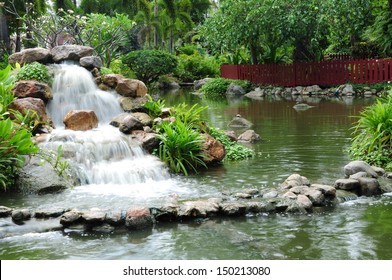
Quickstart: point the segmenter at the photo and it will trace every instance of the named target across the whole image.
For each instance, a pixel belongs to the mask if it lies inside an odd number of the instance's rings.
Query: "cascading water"
[[[53,85],[53,99],[48,105],[48,111],[57,128],[51,133],[46,142],[41,144],[42,148],[56,151],[61,144],[65,159],[69,159],[76,167],[78,175],[81,181],[81,186],[76,188],[72,192],[87,193],[97,195],[103,195],[140,196],[147,200],[151,197],[158,198],[173,192],[180,193],[188,188],[179,188],[177,180],[173,180],[167,170],[159,159],[144,152],[139,143],[135,142],[132,138],[122,133],[116,128],[108,124],[111,119],[122,112],[118,99],[118,94],[114,92],[107,92],[99,90],[95,84],[91,74],[85,69],[76,65],[58,65]],[[62,124],[63,117],[72,109],[80,109],[93,110],[99,118],[99,128],[87,131],[78,131],[66,130]]]

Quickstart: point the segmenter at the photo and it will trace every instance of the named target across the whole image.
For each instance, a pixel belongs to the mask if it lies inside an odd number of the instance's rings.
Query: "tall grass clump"
[[[370,164],[389,169],[392,169],[392,93],[391,91],[387,97],[378,99],[372,106],[367,107],[362,111],[356,124],[353,128],[354,131],[351,145],[348,151],[351,158],[356,159],[363,160]]]

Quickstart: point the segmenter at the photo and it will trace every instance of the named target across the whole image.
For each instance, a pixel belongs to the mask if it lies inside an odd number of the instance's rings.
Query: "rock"
[[[46,63],[51,61],[52,57],[50,51],[46,49],[42,48],[28,48],[30,49],[25,49],[20,52],[15,53],[11,55],[10,56],[8,60],[10,64],[14,64],[16,63],[23,64],[35,62]]]
[[[251,199],[252,197],[252,195],[247,193],[236,193],[232,196],[238,199]]]
[[[204,218],[218,215],[219,209],[220,209],[219,202],[221,200],[213,199],[215,198],[211,198],[207,200],[189,201],[187,201],[181,204],[178,213],[179,219],[183,219]]]
[[[132,131],[137,130],[143,130],[143,125],[138,119],[131,115],[129,115],[125,117],[119,127],[120,131],[126,134],[130,134]]]
[[[109,225],[116,226],[125,225],[126,213],[126,211],[119,211],[113,212],[111,211],[107,213],[106,214],[104,222],[108,223]]]
[[[247,130],[238,137],[238,141],[253,143],[260,141],[261,139],[260,135],[258,134],[253,130]]]
[[[309,180],[305,177],[298,174],[292,174],[282,183],[282,187],[286,189],[289,189],[296,186],[310,186],[310,184]]]
[[[46,103],[53,98],[52,92],[50,88],[47,84],[36,81],[32,81],[31,80],[27,81],[21,81],[17,82],[12,91],[17,98],[27,98],[25,97],[37,98],[41,99]]]
[[[153,120],[148,114],[141,112],[133,112],[135,113],[131,113],[131,115],[139,120],[143,125],[144,126],[151,126],[153,122]]]
[[[233,96],[242,96],[246,93],[242,86],[234,84],[230,84],[226,92],[226,95]]]
[[[247,209],[246,205],[238,203],[226,202],[225,203],[221,203],[221,211],[224,215],[231,216],[242,216],[246,214],[246,209]]]
[[[51,54],[53,58],[54,62],[58,63],[59,62],[67,60],[78,61],[83,57],[92,56],[93,52],[93,48],[87,46],[71,45],[63,45],[59,46],[56,46],[51,50]]]
[[[342,90],[342,95],[351,95],[355,94],[353,87],[351,84],[348,84],[344,85],[344,86]]]
[[[207,83],[210,80],[212,80],[212,78],[204,78],[206,79],[199,80],[194,82],[194,89],[197,90],[201,89],[203,85]]]
[[[370,165],[363,161],[352,161],[344,167],[344,172],[346,176],[349,176],[358,172],[359,172],[363,171],[368,173],[370,177],[377,178],[378,176],[378,175]]]
[[[3,218],[11,216],[13,209],[5,206],[0,206],[0,218]]]
[[[115,231],[115,227],[108,224],[99,224],[101,225],[93,226],[91,229],[91,231],[98,233],[102,233],[107,234],[111,233]]]
[[[290,187],[290,191],[298,195],[300,194],[304,194],[309,190],[309,186],[303,185],[299,185],[301,186],[295,186],[291,188]]]
[[[315,106],[311,106],[305,103],[298,103],[292,107],[297,111],[304,111],[314,107]]]
[[[47,162],[43,161],[37,156],[33,156],[27,164],[18,172],[18,176],[15,183],[16,187],[24,193],[31,194],[42,194],[55,193],[66,189],[71,186],[71,183],[57,173],[52,165]]]
[[[44,122],[48,122],[48,118],[45,104],[43,100],[38,98],[26,97],[27,98],[17,99],[15,100],[10,104],[9,109],[12,109],[18,111],[23,115],[25,116],[28,112],[29,110],[32,111],[36,112],[38,117],[40,121]]]
[[[175,204],[170,203],[170,204],[163,205],[162,207],[158,208],[153,208],[153,210],[154,216],[156,221],[169,222],[176,221],[178,218],[178,214],[179,206]]]
[[[311,201],[313,205],[318,206],[322,206],[326,203],[324,203],[325,198],[323,193],[319,190],[312,188],[310,188],[305,194],[310,200]]]
[[[62,209],[57,209],[43,210],[39,210],[35,211],[35,218],[40,218],[44,219],[51,218],[55,218],[59,217],[65,213],[66,211],[67,210],[60,208]]]
[[[316,93],[322,91],[322,90],[318,85],[314,85],[312,86],[308,86],[304,88],[306,89],[303,89],[304,91],[312,93]]]
[[[265,92],[264,89],[260,89],[258,86],[254,91],[249,92],[245,94],[245,96],[251,99],[255,99],[256,100],[260,99],[265,96]]]
[[[283,198],[296,199],[297,197],[298,196],[294,193],[290,191],[288,191],[282,195]]]
[[[148,228],[153,226],[153,220],[149,209],[144,207],[145,208],[132,208],[128,209],[126,214],[125,225],[128,229],[133,230],[138,230]]]
[[[377,179],[373,178],[372,178],[363,177],[358,179],[360,186],[360,190],[359,195],[366,196],[372,196],[381,195],[382,193],[382,191],[379,183]]]
[[[229,126],[232,127],[250,127],[254,125],[249,121],[244,118],[240,115],[237,115],[230,121]]]
[[[64,226],[64,227],[68,227],[74,224],[81,222],[81,219],[82,213],[76,210],[70,210],[72,211],[65,212],[60,218],[60,224]]]
[[[335,198],[336,196],[336,188],[332,186],[319,184],[311,184],[311,188],[314,189],[321,191],[325,196],[331,198]],[[292,192],[292,189],[291,190]]]
[[[362,177],[368,177],[369,175],[368,173],[364,171],[359,171],[361,172],[358,172],[354,174],[349,176],[349,179],[353,179],[357,180]]]
[[[276,190],[272,190],[268,192],[263,195],[263,198],[268,199],[272,198],[276,198],[278,196],[278,192]]]
[[[13,210],[11,215],[12,219],[15,223],[18,223],[31,219],[32,215],[32,214],[31,210],[27,209],[15,209],[17,210]]]
[[[224,148],[223,144],[218,141],[210,135],[205,133],[206,134],[202,134],[202,136],[204,140],[204,142],[202,146],[203,155],[203,160],[207,165],[212,164],[219,162],[223,160],[226,154],[225,148]]]
[[[65,129],[80,131],[85,131],[93,129],[98,127],[98,119],[94,111],[88,110],[73,110],[69,112],[68,112],[63,121],[65,125]]]
[[[136,140],[140,142],[144,150],[145,150],[150,153],[151,153],[156,149],[159,147],[160,140],[157,138],[155,133],[148,133],[144,131],[140,130],[135,130],[131,132],[131,134]]]
[[[99,210],[90,210],[92,211],[85,212],[82,214],[81,219],[87,224],[102,224],[105,220],[106,214],[103,212]]]
[[[120,105],[122,109],[126,112],[140,112],[145,111],[144,104],[148,101],[147,94],[146,96],[140,97],[121,97],[120,100]]]
[[[145,84],[142,81],[134,79],[118,79],[117,85],[115,89],[117,93],[125,97],[142,97],[146,95],[147,93],[147,88]]]
[[[107,86],[114,89],[115,88],[117,87],[118,81],[123,79],[125,78],[121,75],[117,74],[108,74],[102,77],[102,83]]]
[[[113,127],[118,127],[124,122],[124,118],[125,118],[130,115],[127,113],[123,113],[121,114],[116,116],[111,120],[110,125],[115,126]]]
[[[335,181],[334,187],[337,189],[339,189],[351,191],[358,191],[360,187],[359,181],[354,179],[339,179]]]
[[[235,132],[231,130],[229,131],[224,131],[224,134],[229,137],[229,138],[232,142],[236,142],[238,141],[238,137],[237,137]]]
[[[275,205],[272,203],[267,201],[259,202],[256,201],[246,202],[246,213],[267,213],[274,212],[275,210]]]
[[[384,176],[385,172],[386,171],[382,168],[374,166],[371,166],[371,168],[375,171],[378,176]]]
[[[301,194],[300,193],[297,197],[297,203],[302,207],[306,209],[311,209],[313,205],[312,201],[305,195]]]
[[[89,70],[91,70],[95,68],[99,69],[103,67],[102,61],[100,57],[94,56],[88,56],[80,58],[80,66],[81,66]]]

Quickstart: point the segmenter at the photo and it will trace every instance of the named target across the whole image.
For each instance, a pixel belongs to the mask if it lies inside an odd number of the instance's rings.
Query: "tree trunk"
[[[5,51],[9,53],[10,55],[11,51],[10,40],[9,35],[7,21],[5,15],[0,15],[0,41],[2,41],[4,43]]]
[[[257,47],[252,43],[251,42],[250,49],[252,61],[253,64],[258,64],[258,54]]]

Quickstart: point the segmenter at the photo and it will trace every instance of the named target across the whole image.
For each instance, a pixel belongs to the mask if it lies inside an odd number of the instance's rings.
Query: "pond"
[[[0,259],[245,259],[392,259],[392,197],[387,194],[377,198],[362,198],[341,203],[335,208],[304,215],[267,214],[228,219],[210,219],[171,224],[158,223],[152,229],[135,232],[118,232],[110,234],[89,233],[80,230],[46,231],[51,225],[49,220],[38,223],[28,222],[20,227],[5,218],[0,221]],[[124,209],[135,204],[150,206],[159,205],[174,193],[182,198],[220,197],[222,192],[238,191],[243,188],[275,187],[293,173],[298,173],[308,178],[312,183],[333,184],[335,180],[343,177],[343,166],[350,161],[344,151],[350,142],[352,124],[362,108],[373,103],[373,99],[352,98],[334,99],[310,96],[307,102],[314,107],[304,111],[297,111],[292,108],[297,102],[291,98],[270,96],[260,100],[252,100],[245,98],[226,100],[222,102],[207,102],[187,89],[160,94],[167,106],[183,102],[208,105],[205,115],[211,125],[224,129],[229,129],[227,125],[236,114],[240,114],[254,124],[253,128],[262,138],[262,142],[246,145],[255,150],[255,158],[237,162],[227,162],[199,174],[187,177],[169,176],[157,181],[148,181],[131,185],[85,185],[57,194],[42,196],[4,196],[0,198],[0,205],[11,207],[39,208],[52,207],[76,207],[81,210],[96,207],[103,209]],[[237,135],[243,131],[236,130]]]

